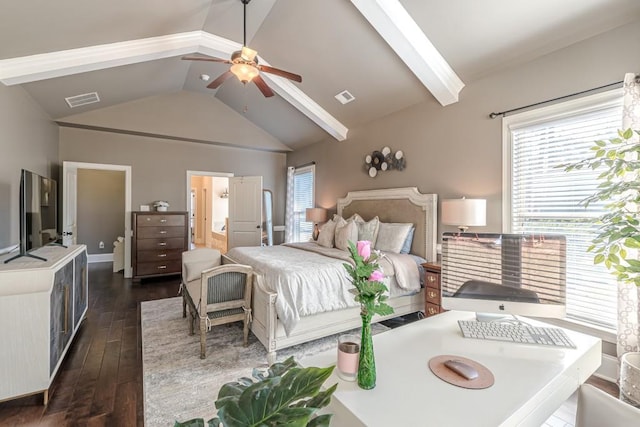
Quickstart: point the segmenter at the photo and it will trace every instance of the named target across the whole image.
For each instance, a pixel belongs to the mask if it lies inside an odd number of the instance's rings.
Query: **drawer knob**
[[[436,298],[437,294],[435,292],[431,291],[430,290],[428,294],[429,298]]]
[[[436,280],[437,279],[433,276],[428,276],[428,281],[431,282],[435,282]]]
[[[165,242],[160,242],[159,241],[158,246],[165,246],[168,244]]]
[[[162,258],[167,256],[167,254],[163,253],[159,254],[157,256]]]
[[[164,219],[164,218],[159,221],[162,223],[166,223],[167,221],[167,219]]]
[[[160,266],[156,267],[159,269],[166,269],[167,267],[166,265],[162,265]]]
[[[159,234],[165,234],[168,232],[166,230],[163,230],[159,231]]]
[[[432,315],[437,313],[437,312],[434,308],[430,307],[428,309],[429,314]]]

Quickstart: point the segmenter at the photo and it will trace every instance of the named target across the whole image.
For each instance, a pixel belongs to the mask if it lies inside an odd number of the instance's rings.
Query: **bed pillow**
[[[319,236],[318,234],[317,244],[324,247],[332,248],[334,245],[334,236],[335,232],[336,224],[333,220],[330,220],[324,224],[320,227]]]
[[[375,246],[376,241],[379,231],[379,226],[380,222],[378,216],[375,217],[366,223],[358,214],[354,214],[353,218],[358,228],[358,235],[357,240],[361,241],[365,240],[370,241],[372,246]]]
[[[411,251],[411,247],[414,235],[415,230],[415,226],[412,225],[412,226],[408,234],[400,251],[401,254],[409,254]]]
[[[380,222],[377,237],[374,248],[385,252],[400,253],[405,243],[408,234],[413,226],[411,223],[386,223]]]
[[[358,228],[355,222],[350,220],[346,222],[343,218],[341,222],[340,221],[336,224],[335,237],[335,247],[341,250],[346,251],[348,250],[348,242],[350,241],[355,244],[358,239]]]

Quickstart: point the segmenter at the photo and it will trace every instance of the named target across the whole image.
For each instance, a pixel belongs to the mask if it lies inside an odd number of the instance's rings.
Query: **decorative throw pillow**
[[[412,225],[411,229],[408,233],[404,243],[401,250],[400,251],[401,254],[409,254],[411,251],[411,247],[415,231],[415,226]]]
[[[185,263],[186,276],[185,279],[187,283],[197,279],[200,279],[202,271],[212,268],[221,264],[219,259],[213,259],[211,260],[206,260],[186,262]]]
[[[380,222],[376,242],[374,246],[375,249],[387,252],[400,253],[401,249],[402,249],[408,234],[413,225],[410,223],[386,223]]]
[[[346,251],[348,250],[348,242],[350,241],[355,244],[358,239],[358,229],[357,224],[353,221],[346,221],[343,219],[343,223],[339,223],[336,225],[335,236],[335,247],[341,250]]]
[[[334,236],[335,232],[336,224],[333,220],[329,220],[329,221],[322,225],[320,229],[319,235],[317,240],[317,244],[324,247],[332,248],[334,245]]]
[[[375,247],[380,222],[378,216],[375,217],[366,223],[359,215],[355,214],[354,219],[357,225],[358,229],[358,241],[366,240],[371,242],[372,247]]]

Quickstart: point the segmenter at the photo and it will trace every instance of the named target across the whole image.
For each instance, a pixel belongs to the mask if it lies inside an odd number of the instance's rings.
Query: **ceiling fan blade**
[[[270,97],[275,96],[273,92],[259,74],[252,79],[252,80],[256,85],[265,97]]]
[[[218,62],[226,63],[230,64],[232,62],[230,61],[231,60],[212,57],[196,56],[185,56],[180,59],[187,60],[201,61]]]
[[[230,71],[226,71],[226,72],[222,74],[210,83],[207,87],[207,88],[211,89],[215,89],[219,87],[224,81],[233,75],[234,74]]]
[[[280,76],[298,82],[302,82],[302,76],[279,69],[264,65],[258,65],[258,68],[262,71]]]

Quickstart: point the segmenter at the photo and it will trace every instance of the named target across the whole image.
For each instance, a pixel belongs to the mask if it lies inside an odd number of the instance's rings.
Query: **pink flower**
[[[371,242],[369,241],[358,241],[357,244],[357,249],[358,255],[362,257],[365,261],[370,257],[371,253]]]
[[[369,279],[369,281],[373,281],[380,282],[383,280],[384,276],[381,270],[374,270],[370,276]]]

